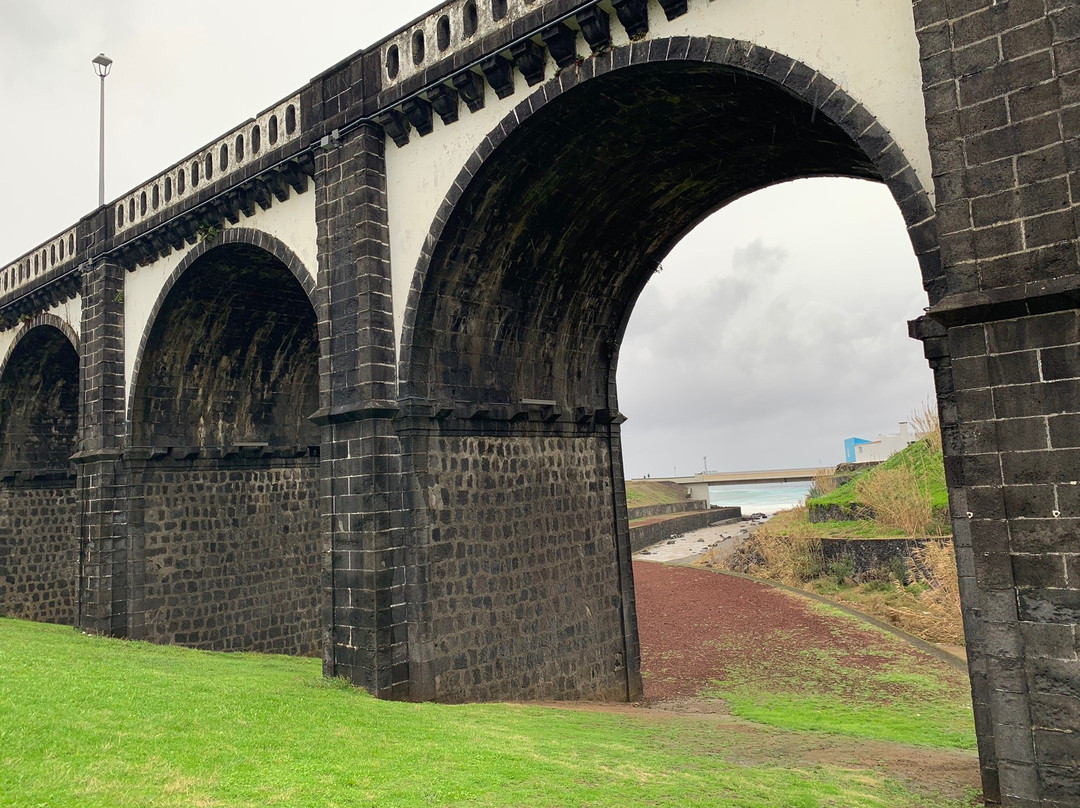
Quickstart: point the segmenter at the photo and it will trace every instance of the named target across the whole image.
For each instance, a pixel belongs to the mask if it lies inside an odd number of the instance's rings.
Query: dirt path
[[[748,580],[692,569],[639,561],[633,566],[647,710],[636,709],[661,720],[674,715],[692,716],[747,739],[730,758],[739,762],[788,766],[827,764],[885,773],[929,793],[937,792],[954,799],[979,786],[978,757],[973,753],[932,749],[839,736],[777,730],[727,715],[723,702],[697,697],[713,680],[724,680],[732,670],[746,670],[748,660],[759,668],[762,680],[788,677],[806,667],[806,651],[843,652],[847,669],[872,671],[882,667],[884,657],[897,654],[897,640],[816,610],[797,596]],[[900,653],[910,653],[919,666],[941,666],[943,676],[956,676],[956,671],[916,649],[900,646]],[[830,683],[843,691],[843,681]]]

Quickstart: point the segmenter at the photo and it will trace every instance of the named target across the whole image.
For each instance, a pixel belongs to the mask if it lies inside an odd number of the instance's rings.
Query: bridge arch
[[[622,335],[638,295],[670,248],[705,217],[742,195],[782,181],[815,176],[848,176],[886,183],[904,217],[930,299],[941,295],[933,206],[905,155],[871,113],[830,79],[785,56],[745,42],[715,38],[678,37],[633,43],[563,70],[515,107],[476,149],[445,198],[431,226],[412,281],[401,340],[400,373],[402,398],[430,406],[437,425],[405,436],[419,492],[434,492],[417,520],[413,551],[426,575],[413,596],[432,617],[410,640],[410,653],[433,672],[430,696],[450,700],[496,693],[505,671],[527,671],[519,691],[530,697],[637,697],[641,692],[625,504],[615,374]],[[500,658],[468,681],[454,670],[454,652],[471,644],[500,648]],[[512,571],[500,559],[520,554],[514,535],[546,535],[541,552],[528,553]],[[466,500],[497,525],[467,522]],[[519,590],[509,604],[500,606],[506,589]],[[558,670],[577,671],[573,686]],[[485,624],[482,642],[470,627]]]
[[[312,309],[317,313],[320,309],[321,295],[311,275],[298,255],[278,238],[261,230],[239,227],[230,227],[217,234],[213,239],[201,239],[184,257],[168,276],[157,295],[136,349],[128,397],[127,424],[133,424],[136,382],[140,377],[142,363],[147,343],[173,288],[190,267],[198,261],[208,252],[224,245],[248,245],[261,250],[279,261],[286,267],[303,291]],[[320,341],[325,338],[325,323],[318,321]]]
[[[72,328],[60,318],[43,312],[25,322],[9,349],[0,367],[0,470],[11,470],[23,467],[38,472],[67,474],[77,441],[79,402],[79,340]]]
[[[849,176],[881,181],[888,187],[902,212],[931,304],[944,294],[933,205],[902,150],[870,112],[828,77],[780,53],[752,43],[716,37],[680,37],[631,43],[562,71],[515,107],[475,150],[444,199],[429,230],[413,277],[402,330],[400,367],[403,391],[408,396],[439,398],[428,363],[439,350],[431,337],[440,327],[431,323],[439,300],[453,299],[457,288],[475,287],[476,278],[452,280],[462,261],[502,249],[503,275],[510,255],[519,263],[528,242],[534,255],[550,257],[552,250],[591,252],[586,243],[605,230],[611,242],[631,242],[634,267],[619,275],[618,311],[608,310],[607,345],[618,344],[634,301],[661,257],[706,216],[738,197],[776,182],[811,176]],[[537,232],[522,221],[511,227],[477,225],[482,216],[513,218],[544,195],[563,204],[600,188],[599,202],[567,207],[591,222],[589,227],[578,224],[575,245],[534,241]],[[572,109],[590,110],[603,103],[616,114],[604,122],[611,127],[633,120],[651,103],[656,126],[623,143],[621,156],[588,150],[588,139],[600,140],[592,117],[568,138],[565,114]],[[732,102],[745,105],[754,99],[775,109],[742,122],[754,125],[754,134],[740,135],[728,112]],[[681,206],[666,224],[646,223],[649,237],[631,233],[642,223],[633,213],[666,205],[669,214],[677,197]],[[735,177],[725,177],[716,168],[727,160],[709,159],[706,152],[737,145]],[[631,178],[639,172],[668,174],[651,192],[639,190],[651,183],[605,183],[613,174]],[[506,344],[506,307],[489,300],[495,308],[483,317]],[[790,140],[781,148],[763,156],[760,138],[768,129]],[[665,99],[683,107],[675,124],[654,106]],[[478,359],[475,347],[482,338],[474,329],[464,349]],[[651,150],[655,159],[642,171],[633,161]],[[552,299],[542,315],[537,309],[534,320],[550,319]],[[717,175],[712,182],[691,175],[712,170]],[[681,145],[683,151],[668,161],[663,153]],[[532,391],[526,398],[551,399],[550,393]],[[564,187],[551,189],[549,179],[564,177]],[[607,287],[613,276],[595,277],[592,282]],[[722,100],[712,110],[704,103],[711,95]],[[459,310],[451,319],[459,326],[468,315]],[[693,87],[695,77],[712,86]],[[530,165],[531,153],[545,164]],[[550,208],[531,217],[551,216]],[[499,285],[485,278],[485,289]],[[694,92],[679,101],[679,92]],[[534,183],[528,174],[545,178]]]
[[[0,366],[0,614],[71,625],[75,621],[79,536],[79,511],[72,456],[77,449],[79,417],[80,365],[77,336],[64,320],[50,314],[39,314],[24,323]]]
[[[235,228],[201,241],[172,272],[155,305],[139,349],[130,399],[129,465],[135,493],[130,527],[135,573],[143,583],[131,602],[132,637],[210,649],[316,654],[320,644],[320,575],[322,561],[318,469],[321,432],[309,418],[319,407],[319,355],[318,296],[306,268],[283,244],[262,232]]]

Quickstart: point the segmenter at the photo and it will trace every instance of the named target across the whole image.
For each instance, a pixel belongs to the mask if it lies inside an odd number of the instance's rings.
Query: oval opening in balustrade
[[[252,151],[253,155],[259,153],[261,146],[261,131],[259,125],[254,125],[252,132]]]
[[[65,257],[65,244],[62,239],[59,243],[59,261],[63,261]]]
[[[223,144],[220,149],[219,154],[219,164],[220,170],[224,172],[228,168],[229,160],[228,148],[227,144]]]
[[[213,175],[213,166],[212,155],[208,154],[205,158],[205,178],[208,182],[212,179]]]
[[[268,122],[268,136],[269,144],[272,146],[276,144],[278,137],[278,120],[276,115],[271,115]]]
[[[296,111],[294,106],[290,104],[287,107],[285,111],[285,127],[287,135],[291,135],[295,132],[296,126]]]
[[[148,202],[146,193],[147,192],[143,191],[140,196],[140,200],[139,205],[140,213],[141,217],[147,213]]]
[[[238,163],[244,160],[244,139],[243,134],[237,134],[234,145],[234,150],[235,158]]]
[[[492,0],[491,5],[493,20],[497,22],[505,18],[507,14],[507,0]]]
[[[190,167],[191,181],[192,188],[196,188],[200,181],[200,168],[197,161],[192,163]]]
[[[462,33],[465,38],[471,37],[476,33],[478,26],[478,15],[475,0],[468,0],[465,5],[463,11],[463,26]]]
[[[415,65],[419,65],[423,62],[425,55],[425,41],[423,31],[418,30],[413,33],[412,40],[412,60]]]
[[[118,227],[123,227],[125,218],[124,213],[124,207],[122,203],[117,206],[116,213],[116,219]]]
[[[50,246],[51,263],[55,264],[57,260],[56,245],[54,244]]]
[[[156,183],[152,189],[151,205],[154,210],[157,210],[160,205],[160,194],[159,187]]]
[[[75,250],[74,245],[74,235],[69,235],[68,240],[68,251],[69,255],[74,255]]]
[[[128,214],[128,218],[130,222],[134,223],[136,214],[135,201],[134,197],[129,201]]]
[[[451,34],[450,21],[448,16],[444,15],[438,20],[437,27],[437,45],[440,52],[446,50],[450,44]]]
[[[399,51],[397,45],[392,45],[388,48],[386,60],[386,68],[387,74],[390,79],[395,79],[398,75],[400,67],[399,62]]]
[[[178,169],[177,180],[177,193],[182,194],[185,192],[186,182],[184,169]]]

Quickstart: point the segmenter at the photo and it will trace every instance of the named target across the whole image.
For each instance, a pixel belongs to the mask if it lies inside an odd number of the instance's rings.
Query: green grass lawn
[[[878,772],[821,765],[739,765],[727,759],[738,740],[700,720],[670,716],[651,717],[500,704],[453,706],[381,702],[340,682],[324,681],[316,660],[245,654],[219,654],[82,636],[69,629],[0,618],[0,805],[21,807],[274,806],[576,806],[887,807],[960,805],[915,793]]]
[[[636,507],[663,504],[671,504],[684,502],[688,500],[685,487],[674,483],[638,480],[626,482],[627,507]]]

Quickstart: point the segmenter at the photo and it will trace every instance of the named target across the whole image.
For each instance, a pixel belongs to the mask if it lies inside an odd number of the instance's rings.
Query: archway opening
[[[302,288],[282,262],[260,248],[242,244],[217,246],[192,264],[173,286],[145,343],[134,400],[133,445],[158,450],[197,450],[204,454],[227,454],[235,450],[265,446],[269,449],[305,453],[319,444],[318,429],[307,417],[318,408],[318,347],[315,314]]]
[[[613,70],[570,87],[533,112],[519,110],[474,172],[459,179],[462,192],[451,192],[419,268],[422,281],[407,325],[402,376],[406,394],[432,402],[436,427],[413,436],[411,454],[421,490],[429,490],[425,541],[415,550],[427,563],[434,586],[413,596],[431,599],[432,622],[417,624],[419,647],[435,647],[436,696],[450,700],[519,694],[553,697],[631,698],[640,695],[631,565],[629,559],[615,370],[627,319],[642,289],[671,247],[707,215],[746,194],[790,179],[823,176],[884,179],[874,159],[884,149],[880,136],[855,138],[817,107],[769,79],[721,65],[677,61],[644,63]],[[491,666],[471,663],[468,653],[479,644],[501,651]],[[908,173],[892,190],[899,200],[918,194]],[[485,523],[470,524],[465,502],[480,508]],[[466,627],[488,620],[480,634]]]
[[[433,268],[418,302],[416,318],[432,339],[415,339],[411,370],[417,394],[438,399],[512,402],[520,398],[555,400],[562,407],[613,408],[605,369],[622,336],[623,318],[663,255],[704,216],[745,193],[792,178],[814,176],[881,177],[862,149],[834,122],[801,99],[760,78],[713,65],[660,62],[620,69],[585,82],[539,110],[503,142],[456,205],[428,264]]]
[[[434,672],[433,695],[448,700],[518,695],[552,698],[636,698],[640,692],[633,581],[622,489],[623,465],[615,371],[625,326],[638,295],[673,245],[706,216],[746,194],[793,178],[824,176],[889,179],[896,201],[916,199],[920,191],[892,152],[888,166],[874,162],[888,149],[888,135],[868,124],[856,134],[785,86],[741,69],[681,60],[624,66],[565,88],[537,109],[519,109],[481,149],[479,168],[463,175],[448,199],[419,266],[420,285],[407,317],[402,372],[405,394],[432,403],[434,427],[406,435],[419,487],[430,492],[423,536],[415,551],[434,584],[421,581],[412,596],[430,609],[431,620],[417,620],[409,649],[423,649],[418,669]],[[497,658],[471,660],[476,648],[499,648]],[[830,105],[842,118],[855,103],[841,98]]]
[[[71,476],[71,457],[76,449],[78,421],[79,361],[75,348],[60,330],[52,326],[40,326],[31,330],[16,345],[0,380],[0,467],[6,476],[15,472],[28,472],[34,476],[55,475]]]
[[[622,429],[627,478],[688,476],[705,470],[787,469],[832,466],[844,461],[844,437],[892,432],[933,394],[933,379],[918,343],[909,338],[906,321],[926,306],[926,296],[919,283],[919,268],[896,203],[882,183],[844,178],[813,178],[778,184],[740,198],[697,225],[669,253],[636,302],[620,350],[618,377],[621,408],[630,419]],[[792,487],[809,488],[810,479]]]
[[[69,624],[74,623],[78,561],[79,511],[71,456],[76,452],[79,404],[79,356],[67,336],[55,326],[43,325],[32,328],[16,344],[0,377],[0,549],[0,613],[42,621]]]
[[[283,262],[258,247],[227,243],[205,252],[183,272],[162,302],[144,345],[133,395],[132,442],[138,457],[133,470],[142,494],[132,535],[145,584],[133,607],[135,634],[152,640],[213,649],[315,654],[319,649],[320,516],[318,498],[318,430],[308,419],[318,406],[318,341],[315,313],[301,285]]]
[[[903,424],[933,396],[933,379],[918,343],[908,337],[906,320],[926,305],[917,262],[897,206],[883,184],[854,179],[814,178],[779,184],[744,196],[707,218],[675,246],[637,300],[619,352],[619,401],[628,419],[621,429],[634,559],[635,590],[647,701],[655,703],[697,699],[715,681],[755,681],[746,692],[812,693],[821,681],[843,682],[848,673],[827,662],[803,675],[799,654],[838,652],[825,623],[795,598],[775,597],[770,588],[716,572],[731,571],[775,578],[844,601],[861,601],[863,609],[920,630],[920,607],[904,555],[912,546],[879,538],[899,535],[892,525],[869,521],[810,525],[799,505],[812,487],[816,469],[830,472],[845,461],[845,437],[901,434],[878,442],[892,450],[917,439],[915,424]],[[710,516],[700,510],[711,502],[714,507],[740,506],[744,515],[785,511],[751,542],[747,533],[762,527],[760,520],[736,522],[727,511]],[[963,703],[963,679],[954,667],[927,665]],[[960,614],[934,624],[935,638],[959,629]],[[706,470],[713,481],[740,480],[737,484],[687,485]],[[780,472],[752,481],[761,470],[811,473],[795,481]],[[805,632],[785,634],[794,620],[804,620]],[[669,516],[677,496],[687,513]],[[817,546],[808,538],[816,535],[834,538]],[[698,569],[673,569],[672,560]],[[683,668],[672,662],[694,660]]]

